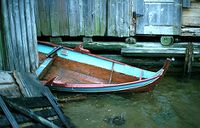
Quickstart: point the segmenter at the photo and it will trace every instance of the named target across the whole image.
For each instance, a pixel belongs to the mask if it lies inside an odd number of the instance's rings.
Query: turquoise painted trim
[[[158,77],[155,78],[150,80],[144,81],[143,81],[136,83],[131,84],[130,82],[130,84],[117,86],[107,87],[91,88],[70,88],[59,86],[47,86],[52,90],[60,91],[73,92],[81,92],[90,93],[103,92],[107,92],[120,91],[132,89],[146,86],[154,82],[160,78]]]
[[[39,67],[35,72],[37,77],[40,76],[40,75],[51,62],[53,59],[54,58],[47,58]]]
[[[95,66],[109,70],[113,69],[112,68],[112,64],[113,62],[106,60],[93,56],[87,55],[89,54],[84,54],[70,50],[62,49],[61,49],[57,51],[58,56],[65,59],[72,60],[78,62],[87,64]],[[123,64],[115,63],[114,66],[114,71],[128,75],[133,76],[140,77],[141,71],[142,70],[143,70],[143,78],[150,78],[156,75],[158,73],[149,71],[138,68]],[[40,44],[38,44],[38,51],[42,53],[47,54],[53,50],[53,47]],[[68,55],[63,55],[62,52],[62,50],[65,50],[67,54]]]

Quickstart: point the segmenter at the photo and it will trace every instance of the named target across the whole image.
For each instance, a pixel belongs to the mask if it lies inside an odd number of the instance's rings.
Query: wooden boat
[[[170,65],[171,59],[167,59],[164,64],[162,68],[156,72],[154,72],[127,65],[123,63],[92,54],[87,50],[80,45],[73,49],[65,47],[58,46],[58,45],[40,41],[38,44],[38,50],[40,58],[40,61],[44,61],[37,70],[36,73],[40,79],[40,80],[45,81],[45,85],[49,87],[50,89],[58,91],[75,92],[93,93],[102,92],[132,91],[134,92],[143,91],[151,91],[158,82],[164,75]]]

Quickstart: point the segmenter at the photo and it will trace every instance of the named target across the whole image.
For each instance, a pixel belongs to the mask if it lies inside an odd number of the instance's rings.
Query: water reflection
[[[74,124],[79,128],[134,128],[132,127],[141,128],[164,127],[197,128],[195,127],[200,127],[200,80],[196,79],[192,79],[188,82],[183,81],[173,76],[166,76],[156,88],[152,92],[144,93],[127,93],[105,94],[88,94],[87,99],[79,102],[72,102],[63,104],[65,114],[69,116]],[[118,118],[115,121],[115,117],[120,117]],[[116,124],[119,123],[120,125]]]

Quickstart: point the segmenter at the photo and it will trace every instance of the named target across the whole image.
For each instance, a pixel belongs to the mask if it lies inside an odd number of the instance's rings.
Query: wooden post
[[[36,45],[37,45],[36,25],[35,20],[34,7],[35,5],[33,0],[1,0],[0,3],[0,13],[1,11],[0,18],[0,51],[0,69],[13,70],[21,71],[26,72],[34,72],[38,65],[38,58]]]

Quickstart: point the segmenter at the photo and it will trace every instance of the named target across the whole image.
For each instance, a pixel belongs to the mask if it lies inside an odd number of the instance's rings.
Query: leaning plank
[[[0,104],[1,108],[9,121],[13,128],[19,128],[19,126],[16,121],[15,119],[6,105],[1,96],[0,94]]]
[[[49,101],[54,109],[58,115],[58,116],[64,125],[68,128],[72,127],[71,126],[71,124],[69,120],[67,120],[67,119],[64,115],[59,107],[57,102],[55,98],[47,87],[44,87],[42,93],[43,91],[43,95],[46,96]]]
[[[22,93],[25,97],[34,97],[41,96],[41,91],[42,85],[38,82],[36,77],[34,77],[34,75],[26,73],[23,73],[15,72],[13,73],[17,83],[19,84],[19,87]]]

